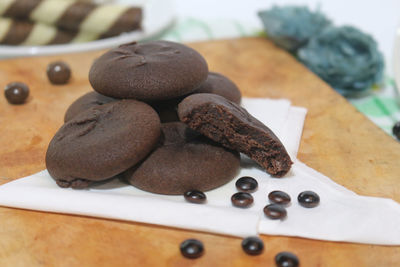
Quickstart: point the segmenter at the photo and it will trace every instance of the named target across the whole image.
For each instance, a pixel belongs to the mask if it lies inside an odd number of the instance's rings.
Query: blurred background
[[[378,1],[370,0],[287,0],[272,1],[252,0],[241,1],[223,0],[216,1],[210,0],[195,1],[194,0],[174,0],[178,18],[192,17],[207,21],[211,20],[216,21],[224,19],[240,22],[248,30],[258,30],[262,29],[262,24],[257,15],[258,11],[270,8],[275,5],[281,6],[288,5],[305,5],[314,10],[318,8],[338,25],[352,25],[374,36],[378,43],[380,48],[384,54],[386,59],[390,61],[393,47],[396,28],[400,22],[400,1],[394,0],[382,0]],[[223,34],[223,30],[219,33]]]
[[[65,53],[107,48],[135,40],[162,39],[180,42],[188,42],[254,36],[265,38],[271,38],[272,27],[278,23],[288,23],[293,29],[294,34],[307,24],[304,18],[300,18],[300,22],[287,16],[280,21],[280,16],[271,22],[271,18],[265,15],[264,19],[269,21],[269,26],[262,22],[258,12],[270,10],[275,6],[285,9],[292,6],[309,8],[311,17],[318,13],[329,19],[339,32],[330,37],[334,39],[332,46],[320,47],[325,40],[315,40],[314,46],[303,52],[289,51],[303,63],[349,100],[354,106],[390,135],[400,138],[400,122],[399,95],[396,83],[400,83],[400,53],[395,49],[396,35],[400,20],[400,1],[394,0],[367,1],[363,0],[281,0],[277,1],[247,0],[124,0],[28,0],[19,2],[54,2],[40,8],[32,8],[24,11],[8,10],[17,0],[0,0],[0,58]],[[61,5],[68,6],[67,2],[92,4],[96,2],[99,6],[77,6],[69,16],[63,15]],[[336,57],[335,52],[340,50],[352,55],[339,57],[332,60],[341,62],[328,62],[330,57]],[[353,88],[342,88],[341,77],[352,80]],[[104,4],[126,5],[140,9],[136,10],[109,6],[101,8]],[[332,68],[337,71],[336,80],[331,80],[325,76]],[[339,28],[346,25],[354,27],[356,32],[344,33]],[[314,66],[323,64],[324,68],[318,69]],[[369,77],[364,75],[365,71],[371,72]],[[321,56],[325,61],[316,62]],[[314,33],[311,39],[318,35]],[[308,23],[312,25],[312,18]],[[18,23],[18,27],[11,28]]]
[[[394,73],[394,66],[400,59],[395,59],[395,44],[396,34],[400,21],[400,1],[394,0],[369,1],[357,0],[293,0],[265,1],[255,0],[237,1],[221,0],[217,1],[209,0],[198,1],[182,0],[174,0],[178,22],[172,30],[163,37],[173,40],[189,41],[258,35],[263,29],[263,25],[257,14],[260,10],[266,10],[276,5],[281,7],[290,6],[306,6],[313,10],[319,10],[329,18],[337,26],[350,25],[372,36],[378,44],[378,48],[383,54],[385,66],[382,82],[371,90],[367,90],[364,94],[354,95],[347,95],[346,98],[359,110],[390,135],[398,134],[397,130],[393,128],[400,119],[400,115],[398,91],[394,80],[400,73]]]

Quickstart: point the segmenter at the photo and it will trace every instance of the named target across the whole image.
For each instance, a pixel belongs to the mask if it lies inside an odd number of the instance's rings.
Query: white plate
[[[69,53],[103,49],[117,46],[121,44],[150,38],[155,36],[173,24],[175,16],[172,0],[164,0],[160,1],[154,0],[143,0],[142,5],[144,14],[142,26],[144,30],[125,33],[115,37],[103,39],[85,43],[73,44],[66,44],[42,46],[12,46],[0,45],[0,58],[22,57],[29,56],[34,56]],[[127,0],[119,0],[119,2],[127,3]]]

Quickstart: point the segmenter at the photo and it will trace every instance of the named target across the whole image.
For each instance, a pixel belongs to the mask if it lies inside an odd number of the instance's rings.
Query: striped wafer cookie
[[[116,4],[97,4],[89,2],[85,2],[74,0],[0,0],[0,15],[6,17],[28,20],[35,22],[56,26],[64,30],[79,32],[81,31],[95,33],[100,37],[114,36],[123,32],[127,32],[140,29],[142,17],[142,9],[138,7],[134,7]]]
[[[86,42],[96,40],[97,34],[79,32],[79,34],[61,30],[55,27],[40,23],[33,23],[25,21],[14,20],[9,18],[0,18],[0,44],[11,45],[44,45],[68,43]]]

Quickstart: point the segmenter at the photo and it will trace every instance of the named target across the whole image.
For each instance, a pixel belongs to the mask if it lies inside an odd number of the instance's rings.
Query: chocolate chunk
[[[56,61],[49,64],[47,68],[47,74],[49,81],[53,84],[57,84],[57,85],[69,83],[68,82],[71,76],[71,70],[68,64],[64,62],[60,61]]]
[[[8,84],[5,88],[5,90],[4,94],[7,100],[10,104],[22,104],[25,102],[29,95],[29,87],[25,84],[21,82],[13,82]]]
[[[261,165],[267,172],[276,177],[280,177],[286,174],[290,169],[292,162],[285,148],[280,141],[270,129],[252,116],[243,108],[236,104],[220,96],[211,94],[196,94],[186,97],[178,106],[178,113],[180,120],[188,125],[192,129],[201,133],[228,148],[244,153]]]

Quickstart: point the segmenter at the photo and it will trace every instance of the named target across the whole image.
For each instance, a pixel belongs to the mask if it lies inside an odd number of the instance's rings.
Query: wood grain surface
[[[248,256],[240,248],[241,239],[143,224],[67,215],[38,212],[0,207],[0,266],[228,266],[274,266],[273,258],[279,251],[290,251],[298,255],[302,266],[400,266],[400,247],[393,247],[327,242],[297,238],[261,236],[265,243],[265,252],[259,256]],[[288,98],[293,104],[309,108],[298,158],[303,162],[357,193],[371,196],[388,197],[400,201],[400,145],[353,108],[348,102],[289,55],[264,39],[249,38],[189,44],[205,56],[211,70],[225,74],[238,84],[245,96],[257,97]],[[31,94],[26,104],[17,106],[9,105],[4,97],[0,95],[0,184],[37,172],[45,168],[44,157],[48,143],[62,122],[65,109],[79,96],[91,90],[87,77],[91,63],[102,51],[88,53],[32,58],[24,58],[0,61],[0,87],[12,81],[26,82],[31,87]],[[69,85],[55,86],[48,82],[45,69],[48,63],[60,59],[71,64],[73,77]],[[189,260],[181,257],[178,247],[185,238],[198,238],[204,242],[206,253],[201,259]]]

